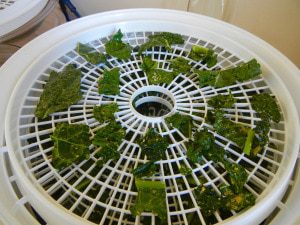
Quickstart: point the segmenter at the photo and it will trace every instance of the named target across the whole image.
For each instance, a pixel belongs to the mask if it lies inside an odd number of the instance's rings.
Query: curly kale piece
[[[77,69],[72,65],[67,65],[62,72],[58,72],[52,71],[50,73],[49,79],[44,88],[42,95],[41,95],[35,111],[35,116],[41,119],[45,119],[48,115],[58,111],[66,109],[71,105],[77,102],[82,99],[82,94],[80,90],[81,70]]]
[[[104,165],[104,164],[110,160],[115,161],[119,160],[120,154],[117,150],[115,146],[112,146],[106,145],[102,147],[101,150],[96,153],[95,154],[96,159],[97,157],[96,165],[100,167]]]
[[[212,187],[208,186],[209,187],[201,186],[194,190],[194,193],[197,203],[199,206],[203,215],[208,216],[212,215],[215,211],[222,207],[222,200],[220,196],[216,193]]]
[[[241,193],[246,182],[248,178],[248,175],[244,167],[236,163],[230,163],[226,161],[225,160],[224,165],[226,170],[227,170],[230,180],[231,186],[235,193]]]
[[[217,133],[236,143],[236,144],[242,148],[244,147],[246,141],[249,128],[246,127],[242,125],[236,123],[224,117],[223,112],[219,111],[218,110],[215,114],[215,121],[213,125],[214,128]]]
[[[102,63],[106,63],[106,56],[102,53],[98,52],[97,50],[90,46],[86,44],[78,43],[77,42],[76,52],[80,55],[87,61],[91,63],[96,65]]]
[[[259,114],[261,118],[265,118],[273,121],[277,123],[279,122],[281,118],[280,109],[274,98],[269,94],[267,93],[260,93],[262,94],[257,94],[252,96],[251,101],[251,105],[255,111]]]
[[[261,148],[266,145],[269,141],[269,136],[268,136],[270,129],[270,121],[268,119],[262,118],[262,120],[261,120],[256,123],[256,128],[255,126],[254,130],[257,135],[257,137],[259,144],[259,145]],[[259,149],[257,149],[257,152],[259,152]]]
[[[189,58],[193,59],[195,61],[202,61],[202,63],[207,65],[208,69],[209,68],[215,65],[216,65],[217,61],[217,53],[216,55],[212,49],[211,49],[196,45],[193,45],[189,54]]]
[[[151,176],[156,173],[157,168],[158,168],[154,161],[149,161],[151,162],[148,162],[144,164],[138,166],[138,167],[133,170],[132,174],[136,177],[147,177]]]
[[[176,113],[171,116],[165,118],[165,121],[172,127],[176,128],[187,138],[191,138],[192,132],[193,123],[192,122],[192,117],[188,115],[184,115],[177,113]]]
[[[122,141],[126,134],[126,132],[122,129],[121,125],[117,124],[116,122],[112,121],[110,124],[97,130],[97,131],[93,139],[92,144],[101,148],[97,153],[96,151],[95,156],[98,160],[96,165],[101,166],[109,160],[112,159],[112,160],[116,160],[118,159],[120,155],[118,151],[117,150]]]
[[[202,161],[203,156],[209,160],[213,160],[215,162],[223,162],[225,154],[225,153],[224,149],[220,147],[215,144],[215,138],[213,134],[207,131],[209,130],[205,129],[200,131],[195,132],[194,137],[194,141],[191,141],[186,144],[187,150],[187,157],[190,161],[194,163],[198,163]]]
[[[114,121],[114,113],[118,111],[118,107],[117,103],[113,103],[109,104],[100,106],[94,106],[93,110],[93,114],[94,118],[102,124],[102,123],[110,121]]]
[[[241,210],[254,205],[255,203],[255,196],[250,192],[245,189],[243,189],[238,193],[236,193],[234,192],[232,187],[231,186],[223,185],[219,188],[221,192],[222,204],[222,208],[226,209],[227,210],[241,211]]]
[[[112,36],[111,40],[110,40],[106,43],[105,44],[105,49],[107,53],[108,54],[117,58],[123,60],[129,59],[131,56],[132,48],[128,43],[124,43],[122,40],[123,35],[120,29],[118,32]]]
[[[231,108],[236,102],[236,100],[230,92],[228,95],[217,95],[209,99],[208,104],[209,105],[216,109],[227,108]]]
[[[167,51],[171,51],[172,50],[171,45],[176,44],[183,44],[184,42],[184,40],[180,34],[173,33],[167,32],[162,32],[158,34],[151,35],[148,37],[149,39],[148,41],[140,46],[139,49],[138,53],[140,54],[150,48],[160,46],[165,47]]]
[[[137,188],[138,192],[138,195],[134,205],[130,210],[133,215],[138,216],[136,215],[141,215],[141,213],[145,211],[147,212],[151,212],[158,215],[158,216],[163,223],[165,223],[167,219],[167,215],[166,194],[166,190],[165,192],[166,187],[165,183],[160,181],[154,181],[135,179],[135,184]]]
[[[126,133],[124,129],[123,129],[121,125],[113,121],[114,122],[110,122],[109,125],[103,127],[97,130],[97,131],[92,141],[93,145],[100,147],[109,146],[111,146],[117,149],[121,142],[124,137],[125,137]]]
[[[102,78],[99,78],[98,85],[98,90],[99,94],[111,95],[115,95],[119,94],[120,90],[119,89],[119,68],[114,68],[110,70],[104,70]]]
[[[142,70],[147,74],[148,80],[150,84],[158,84],[163,83],[170,84],[172,81],[174,77],[174,73],[170,72],[160,69],[157,68],[158,64],[149,57],[145,57],[143,58],[143,62],[141,65]]]
[[[254,78],[261,74],[260,64],[258,63],[257,63],[256,59],[253,59],[249,61],[236,67],[223,70],[215,70],[211,71],[207,70],[205,71],[198,70],[194,70],[194,72],[199,75],[198,76],[200,87],[208,86],[212,86],[218,88],[219,88],[235,84],[237,82],[235,81],[243,82]]]
[[[192,169],[191,168],[186,166],[187,165],[183,165],[179,168],[179,172],[183,175],[187,176],[192,174]]]
[[[182,57],[177,57],[177,58],[170,60],[170,68],[173,69],[174,76],[175,75],[181,74],[179,73],[185,74],[189,73],[192,67],[189,63],[189,60],[186,59]]]
[[[90,143],[89,136],[89,125],[77,124],[59,123],[56,127],[53,134],[51,135],[51,139],[54,143],[54,147],[52,153],[52,163],[55,168],[59,170],[69,166],[73,163],[77,163],[85,159],[89,159],[89,147]]]
[[[151,128],[147,131],[146,135],[139,140],[138,143],[140,145],[142,152],[146,154],[147,158],[152,161],[156,161],[161,159],[164,157],[166,149],[167,149],[168,145],[169,145],[167,140],[158,133],[152,128]]]

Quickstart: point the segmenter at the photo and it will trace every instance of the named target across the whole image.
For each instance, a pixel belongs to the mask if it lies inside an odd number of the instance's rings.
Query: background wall
[[[86,15],[98,12],[116,9],[148,7],[176,9],[198,13],[218,18],[247,30],[263,39],[272,45],[284,54],[300,68],[300,0],[108,0],[71,0],[81,14]]]

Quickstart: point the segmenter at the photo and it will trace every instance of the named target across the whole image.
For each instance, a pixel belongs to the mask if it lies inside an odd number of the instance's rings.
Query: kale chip
[[[58,111],[66,109],[71,105],[77,102],[82,99],[82,94],[80,88],[81,70],[77,69],[72,65],[67,65],[62,72],[58,72],[52,71],[50,73],[49,79],[44,88],[42,95],[41,95],[35,111],[35,116],[41,119],[45,119],[48,115]]]
[[[192,132],[192,128],[193,124],[192,121],[192,117],[188,115],[184,115],[177,113],[176,113],[171,116],[165,118],[165,121],[172,127],[176,128],[187,138],[191,138]]]
[[[216,65],[217,61],[217,56],[212,49],[207,48],[200,46],[194,45],[194,47],[193,45],[189,54],[189,58],[193,59],[195,61],[200,61],[204,64],[206,64],[208,68],[212,67],[212,66]]]
[[[96,65],[102,63],[106,63],[106,56],[102,53],[99,52],[95,49],[86,44],[78,43],[77,42],[76,52],[80,55],[87,61],[91,63]]]
[[[89,151],[89,147],[90,143],[89,138],[89,126],[82,124],[75,124],[61,123],[57,124],[53,134],[51,135],[51,139],[54,143],[54,147],[52,153],[52,163],[55,168],[59,170],[69,166],[73,163],[77,163],[85,159],[88,159],[90,154]]]
[[[120,90],[119,89],[119,68],[114,68],[110,70],[104,70],[102,78],[99,78],[98,85],[98,90],[99,94],[111,95],[115,95],[119,94]]]
[[[99,106],[94,106],[93,111],[93,115],[96,120],[100,122],[100,124],[104,123],[105,122],[114,121],[114,113],[118,111],[118,107],[117,103],[110,103],[110,104]]]

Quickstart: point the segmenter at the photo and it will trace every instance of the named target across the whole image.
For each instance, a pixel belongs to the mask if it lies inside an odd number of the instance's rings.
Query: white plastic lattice
[[[9,113],[6,120],[7,140],[11,156],[20,166],[19,172],[26,174],[24,190],[35,201],[40,196],[51,196],[50,207],[56,206],[58,211],[64,212],[59,205],[67,209],[72,219],[76,214],[83,219],[76,222],[80,224],[88,221],[103,224],[123,224],[156,223],[155,215],[144,212],[141,217],[132,217],[129,210],[137,196],[133,183],[132,169],[148,161],[146,157],[142,157],[140,149],[136,142],[137,137],[151,127],[155,128],[163,135],[172,141],[167,150],[164,159],[157,162],[161,171],[152,177],[152,180],[163,180],[166,184],[168,215],[168,224],[188,224],[192,214],[199,225],[206,223],[192,192],[193,188],[200,184],[211,185],[218,193],[220,184],[228,184],[228,176],[222,165],[204,159],[203,164],[191,165],[185,155],[184,143],[186,139],[181,132],[167,125],[163,118],[176,112],[192,116],[194,125],[198,129],[205,127],[212,131],[211,126],[203,121],[208,111],[207,101],[214,95],[231,93],[238,100],[233,109],[226,110],[226,117],[252,128],[259,119],[250,105],[250,99],[253,94],[267,92],[277,95],[276,88],[271,89],[274,81],[262,78],[217,89],[209,87],[199,88],[197,77],[192,74],[187,76],[182,74],[176,77],[171,84],[149,85],[147,77],[140,68],[141,58],[134,50],[130,60],[124,61],[109,57],[107,65],[97,66],[88,63],[73,50],[77,41],[86,41],[100,52],[104,52],[104,45],[110,35],[120,27],[111,26],[107,29],[102,28],[100,33],[98,28],[59,43],[53,50],[45,53],[44,57],[27,70],[23,78],[18,84],[10,101]],[[91,148],[91,159],[57,172],[51,164],[51,154],[53,147],[50,137],[57,123],[63,122],[74,123],[81,123],[89,125],[92,136],[102,125],[93,118],[92,110],[95,105],[107,104],[116,101],[120,111],[115,114],[116,119],[126,131],[127,135],[119,147],[120,159],[115,162],[108,162],[101,168],[96,167],[94,154],[97,149]],[[227,151],[229,160],[243,165],[247,170],[249,177],[245,187],[257,197],[256,205],[241,215],[251,216],[262,210],[270,210],[267,199],[274,201],[280,197],[280,193],[272,192],[272,188],[282,189],[284,185],[280,181],[286,163],[294,163],[294,159],[289,157],[288,148],[291,135],[294,139],[296,135],[288,132],[291,130],[284,104],[279,100],[283,114],[282,121],[278,124],[271,124],[270,141],[275,145],[270,145],[254,160],[241,153],[236,145],[215,133],[216,143]],[[168,60],[180,56],[185,57],[193,44],[201,45],[213,49],[218,55],[218,64],[212,69],[234,67],[254,56],[248,53],[239,53],[243,50],[238,46],[232,49],[216,38],[208,39],[210,35],[190,33],[190,27],[173,30],[175,26],[169,24],[161,25],[157,21],[148,23],[148,29],[137,30],[136,22],[121,28],[125,34],[124,41],[129,43],[134,47],[145,42],[150,34],[159,31],[175,31],[182,34],[185,40],[185,45],[173,46],[173,52],[166,52],[161,46],[145,52],[157,61],[160,68],[170,70]],[[35,108],[51,70],[60,71],[68,64],[75,64],[82,70],[81,89],[84,94],[83,99],[66,110],[52,114],[51,119],[40,121],[33,116]],[[98,95],[97,82],[104,69],[120,67],[120,94],[116,96]],[[232,211],[228,216],[218,212],[214,213],[214,223],[241,223],[240,215]],[[141,105],[155,102],[161,106],[160,111],[155,107],[145,112],[140,111]],[[178,171],[183,166],[193,169],[192,176],[189,180]],[[209,69],[200,63],[189,59],[193,69]],[[39,195],[33,197],[30,183],[34,184],[34,189]],[[264,68],[264,75],[273,75],[268,69]],[[85,183],[84,189],[78,187],[80,183]]]

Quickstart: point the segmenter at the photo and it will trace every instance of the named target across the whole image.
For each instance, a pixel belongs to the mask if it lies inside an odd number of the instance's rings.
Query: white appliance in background
[[[94,13],[117,9],[134,8],[142,8],[146,7],[174,9],[188,11],[214,17],[236,25],[256,35],[272,45],[283,53],[300,68],[300,31],[299,27],[300,21],[300,1],[298,0],[248,0],[162,0],[109,0],[70,0],[82,15],[89,15]]]

